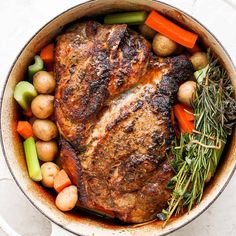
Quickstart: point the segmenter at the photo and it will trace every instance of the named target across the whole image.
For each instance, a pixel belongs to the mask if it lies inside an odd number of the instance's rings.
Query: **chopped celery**
[[[26,81],[20,81],[16,86],[14,92],[14,97],[15,99],[19,104],[25,111],[29,110],[31,101],[33,100],[33,98],[37,96],[37,92],[33,85],[30,83]]]
[[[209,66],[209,63],[207,66],[200,70],[194,72],[194,75],[199,84],[201,84],[203,80],[206,76]]]
[[[33,137],[30,137],[24,141],[24,147],[26,159],[28,170],[29,175],[32,180],[36,181],[40,181],[42,180],[42,176],[41,171],[37,154],[36,149],[35,141]]]
[[[144,11],[139,11],[137,12],[127,12],[121,13],[109,14],[105,16],[104,21],[105,24],[119,24],[123,23],[128,24],[143,24],[147,17],[147,13]]]
[[[34,57],[35,63],[29,66],[28,69],[28,73],[29,79],[32,79],[35,73],[37,73],[39,71],[43,70],[44,66],[44,65],[43,61],[40,56],[37,55]]]

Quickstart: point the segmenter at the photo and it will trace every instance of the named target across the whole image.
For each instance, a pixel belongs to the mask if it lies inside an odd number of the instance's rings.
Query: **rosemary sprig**
[[[208,50],[209,65],[204,78],[201,78],[197,84],[196,95],[195,99],[193,103],[193,108],[195,116],[195,133],[182,135],[178,143],[177,139],[173,151],[174,156],[173,167],[175,175],[170,182],[169,187],[173,188],[172,195],[167,209],[162,211],[165,215],[165,225],[173,214],[178,214],[185,208],[187,208],[189,212],[195,204],[199,203],[202,197],[205,184],[207,183],[214,174],[227,139],[228,135],[230,135],[234,124],[236,120],[236,102],[232,97],[233,89],[228,76],[224,69],[219,65],[217,59],[216,61]]]

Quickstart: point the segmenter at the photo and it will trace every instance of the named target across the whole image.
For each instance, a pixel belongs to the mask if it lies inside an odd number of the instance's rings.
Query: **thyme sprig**
[[[194,122],[195,130],[192,134],[181,135],[180,140],[175,142],[175,146],[173,149],[174,158],[173,163],[173,168],[175,172],[175,175],[167,186],[168,187],[173,189],[172,195],[166,210],[163,210],[165,221],[164,226],[173,214],[181,213],[185,207],[190,211],[194,205],[200,202],[202,197],[205,184],[207,183],[214,174],[218,164],[228,136],[232,133],[232,128],[236,120],[236,101],[232,98],[233,91],[233,87],[227,74],[223,68],[219,65],[218,61],[214,59],[209,50],[208,52],[209,65],[204,77],[198,80],[195,99],[192,105],[194,110],[195,118]]]

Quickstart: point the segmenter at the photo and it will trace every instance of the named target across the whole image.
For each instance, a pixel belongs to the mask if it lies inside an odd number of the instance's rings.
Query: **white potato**
[[[188,81],[184,83],[179,87],[179,88],[178,92],[177,97],[180,103],[185,104],[183,105],[191,106],[191,103],[195,96],[196,86],[196,82],[192,81]]]
[[[52,140],[52,139],[57,137],[58,133],[58,130],[56,125],[53,121],[49,120],[44,120],[36,119],[33,124],[33,132],[36,137],[44,141],[48,141]]]
[[[72,185],[70,186],[65,188],[57,195],[55,203],[58,209],[60,209],[62,211],[67,211],[72,210],[75,206],[78,200],[78,191],[76,186]]]
[[[41,166],[42,180],[42,184],[46,187],[53,188],[54,184],[54,179],[57,174],[60,170],[60,169],[55,163],[51,162],[47,162],[45,163]]]
[[[36,73],[33,78],[33,84],[38,93],[46,94],[50,94],[50,93],[54,92],[56,85],[56,81],[52,73],[51,73],[44,71],[40,71]]]
[[[56,141],[50,141],[46,142],[42,141],[37,141],[36,144],[36,146],[38,157],[41,161],[50,162],[48,161],[53,161],[56,157],[58,153],[58,147]]]
[[[164,57],[166,56],[170,56],[170,55],[175,53],[179,46],[177,43],[165,36],[161,34],[156,34],[154,38],[153,39],[152,46],[153,50],[156,55]]]
[[[207,66],[208,62],[207,54],[203,52],[197,52],[191,56],[190,59],[190,60],[192,63],[195,71],[202,69]]]
[[[54,110],[54,96],[50,95],[37,95],[33,100],[31,104],[31,109],[34,116],[40,119],[45,119],[52,115]]]

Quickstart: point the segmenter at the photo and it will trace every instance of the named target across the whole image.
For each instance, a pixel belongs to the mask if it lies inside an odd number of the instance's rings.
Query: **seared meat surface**
[[[170,164],[171,160],[171,147],[174,135],[171,119],[171,110],[179,83],[190,78],[193,72],[192,65],[185,55],[171,58],[157,58],[152,54],[149,42],[135,32],[128,29],[126,25],[103,25],[92,21],[88,21],[73,26],[57,38],[55,69],[57,80],[57,86],[55,98],[55,114],[57,123],[61,136],[61,144],[60,163],[70,177],[73,183],[77,185],[79,194],[79,204],[92,210],[97,210],[116,217],[126,222],[138,223],[147,221],[152,219],[165,207],[170,196],[170,191],[166,189],[166,185],[173,175]]]

